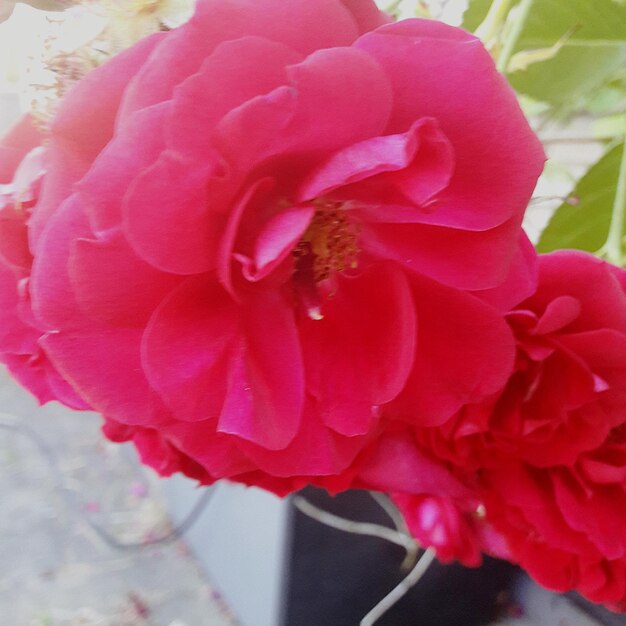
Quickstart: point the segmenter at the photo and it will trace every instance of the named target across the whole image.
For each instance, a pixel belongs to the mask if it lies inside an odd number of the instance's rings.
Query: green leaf
[[[517,91],[550,104],[557,115],[565,115],[584,108],[604,85],[617,78],[623,78],[626,65],[626,6],[614,0],[535,0],[516,47],[516,51],[550,48],[570,30],[571,34],[553,58],[531,65],[526,70],[509,73],[510,82]]]
[[[468,6],[463,15],[462,26],[465,29],[471,32],[475,31],[485,18],[492,2],[492,0],[470,0]]]
[[[558,208],[542,234],[537,246],[538,252],[547,252],[564,248],[572,248],[595,252],[604,245],[608,234],[624,145],[620,143],[608,151],[597,163],[593,165],[579,182],[570,196],[578,201],[574,207],[566,201]]]
[[[493,0],[469,0],[468,6],[463,15],[462,27],[473,33],[484,20],[488,12]]]

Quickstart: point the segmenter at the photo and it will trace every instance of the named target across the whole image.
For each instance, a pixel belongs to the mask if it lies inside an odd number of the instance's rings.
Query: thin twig
[[[553,137],[542,137],[542,144],[549,144],[572,143],[576,144],[585,143],[601,143],[603,140],[596,137],[590,136],[582,136],[578,137],[568,136],[560,137],[557,136]]]
[[[370,491],[369,494],[385,512],[391,520],[398,531],[408,535],[410,533],[402,515],[397,508],[389,498],[389,497],[380,492]]]
[[[360,522],[345,519],[323,510],[312,504],[302,496],[296,496],[293,500],[294,506],[304,514],[321,523],[341,531],[357,534],[377,537],[403,547],[406,551],[411,551],[415,549],[415,541],[409,536],[396,530],[376,524]]]
[[[405,595],[421,578],[427,570],[435,558],[436,554],[434,550],[428,549],[423,554],[414,567],[406,577],[361,620],[360,626],[372,626],[379,619]]]
[[[386,513],[392,521],[398,531],[408,536],[412,536],[408,528],[402,515],[398,509],[388,496],[380,492],[370,491],[371,496]],[[420,547],[417,542],[413,542],[412,548],[407,547],[407,553],[400,567],[403,572],[413,568],[416,562]]]

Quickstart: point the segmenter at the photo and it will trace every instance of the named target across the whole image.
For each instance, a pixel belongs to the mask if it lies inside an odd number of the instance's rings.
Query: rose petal
[[[215,145],[230,163],[239,170],[246,172],[271,157],[279,155],[284,158],[293,153],[321,153],[334,150],[380,134],[386,126],[391,105],[391,93],[386,77],[375,61],[367,54],[353,48],[334,48],[314,52],[302,62],[288,68],[291,86],[279,88],[267,95],[254,98],[225,116],[215,130]],[[362,105],[355,110],[354,101]]]
[[[302,207],[294,207],[281,212],[269,220],[259,235],[255,245],[254,255],[252,259],[241,255],[235,255],[244,265],[244,274],[249,281],[258,281],[265,277],[283,261],[290,254],[310,223],[315,211],[310,205]]]
[[[227,360],[237,338],[237,312],[226,292],[208,277],[204,276],[186,280],[157,307],[145,331],[142,348],[142,358],[147,377],[177,419],[187,421],[216,420],[221,411],[226,391]]]
[[[0,184],[6,184],[11,182],[20,163],[26,154],[31,150],[43,142],[44,135],[35,123],[34,119],[29,115],[24,115],[18,120],[2,138],[0,142]]]
[[[51,129],[53,137],[69,141],[82,157],[90,160],[96,157],[112,136],[121,98],[130,80],[137,72],[160,41],[166,36],[162,33],[155,33],[117,55],[107,63],[90,72],[80,81],[73,88],[63,99]],[[100,89],[101,85],[106,85],[106,89]],[[94,97],[94,93],[98,93],[98,97]]]
[[[415,122],[407,133],[372,138],[347,147],[332,155],[310,173],[297,192],[296,199],[301,201],[326,195],[334,190],[335,196],[367,205],[375,205],[368,210],[364,207],[360,212],[365,218],[383,222],[394,221],[387,204],[393,204],[394,194],[397,203],[423,204],[446,186],[452,174],[454,162],[452,147],[439,129],[435,120],[423,119]],[[420,222],[421,211],[413,210],[414,221]]]
[[[28,215],[22,207],[16,207],[11,204],[0,209],[0,260],[16,269],[28,272],[32,263],[32,257],[28,243],[27,220]]]
[[[305,404],[300,427],[294,439],[285,449],[275,452],[247,442],[240,442],[239,447],[254,463],[256,467],[275,476],[288,478],[296,475],[313,477],[337,475],[347,468],[367,441],[365,437],[342,437],[326,427],[320,418],[319,409],[310,397]]]
[[[245,343],[234,353],[230,368],[227,394],[217,431],[236,435],[271,450],[284,449],[294,438],[300,426],[304,400],[304,374],[301,351],[293,314],[282,296],[273,292],[259,292],[248,300],[247,305],[242,312]]]
[[[210,0],[197,4],[195,15],[189,22],[170,34],[137,74],[127,89],[121,112],[122,119],[138,109],[169,99],[175,86],[197,71],[204,60],[222,42],[248,36],[259,36],[284,44],[304,55],[310,54],[317,49],[350,45],[358,34],[354,20],[348,10],[337,0],[317,0],[313,6],[309,0],[266,0],[260,4],[257,0]]]
[[[438,198],[431,214],[434,223],[474,229],[490,228],[522,214],[527,205],[535,183],[543,167],[544,154],[540,143],[531,130],[519,107],[514,93],[505,80],[496,70],[490,56],[477,38],[460,30],[432,20],[404,20],[398,23],[386,25],[361,37],[354,46],[369,52],[384,68],[393,86],[394,108],[387,133],[405,132],[416,119],[431,117],[436,119],[455,150],[456,167],[451,183]]]
[[[361,235],[363,248],[380,257],[394,260],[410,270],[424,274],[449,286],[470,290],[483,290],[501,285],[509,273],[511,265],[518,251],[511,244],[519,234],[519,222],[515,219],[483,232],[460,230],[424,224],[400,224],[364,223]]]
[[[539,319],[534,332],[539,335],[550,334],[562,330],[579,316],[581,309],[581,304],[578,299],[566,295],[557,297],[548,304],[543,314]]]
[[[393,400],[401,391],[412,367],[415,351],[416,317],[410,290],[404,274],[394,264],[374,264],[357,277],[339,277],[336,293],[322,301],[323,320],[305,319],[299,324],[307,371],[308,390],[318,399],[325,423],[339,433],[350,436],[364,434],[370,429],[375,417],[375,407]]]
[[[554,297],[567,295],[579,300],[582,306],[579,316],[568,328],[569,333],[581,332],[610,327],[626,335],[626,292],[609,264],[587,253],[571,250],[564,250],[539,256],[539,286],[536,293],[529,301],[529,305],[535,310],[543,310]]]
[[[50,218],[58,211],[60,206],[74,193],[76,184],[89,169],[91,162],[78,150],[72,142],[59,138],[51,142],[46,148],[46,174],[43,179],[39,199],[33,210],[29,223],[29,236],[30,248],[35,254],[40,239]]]
[[[505,312],[511,311],[514,307],[534,293],[537,287],[538,273],[538,256],[534,246],[522,230],[519,235],[515,254],[510,264],[508,276],[499,286],[485,290],[476,290],[474,294],[498,309]]]
[[[301,56],[292,49],[282,44],[257,37],[245,37],[232,41],[221,43],[203,64],[199,71],[180,84],[174,91],[173,104],[166,128],[168,146],[182,154],[202,160],[212,156],[211,135],[214,127],[225,114],[254,97],[271,91],[287,82],[286,66],[301,61]],[[258,59],[264,59],[260,65]]]
[[[92,236],[79,194],[73,194],[62,204],[48,222],[39,243],[32,270],[30,286],[33,312],[35,316],[44,327],[53,330],[59,328],[67,329],[83,323],[83,314],[78,310],[72,286],[69,278],[68,269],[71,242],[75,239]]]
[[[164,148],[163,126],[171,109],[171,103],[163,104],[145,109],[132,116],[132,122],[119,132],[99,155],[86,175],[78,185],[93,229],[95,234],[103,234],[110,229],[119,227],[122,216],[122,203],[129,186],[133,180],[155,162]]]
[[[76,239],[71,243],[68,267],[71,282],[78,305],[92,320],[117,326],[135,327],[145,325],[154,309],[179,281],[178,277],[158,271],[136,256],[124,238],[119,234],[104,241],[85,239]]]
[[[609,485],[602,489],[595,489],[590,497],[584,494],[572,481],[567,479],[562,472],[553,472],[553,478],[556,501],[564,517],[571,528],[585,534],[608,560],[622,558],[626,555],[626,540],[621,513],[626,510],[626,496],[622,488],[616,485],[613,489]]]
[[[437,494],[450,497],[464,499],[473,497],[471,491],[449,472],[445,466],[429,457],[418,447],[408,431],[384,433],[358,458],[356,487],[378,490],[385,492],[400,492],[410,494]]]
[[[129,187],[123,202],[124,230],[133,248],[141,258],[162,271],[180,274],[197,274],[215,267],[220,236],[226,225],[226,216],[220,213],[219,190],[223,180],[216,169],[216,165],[199,165],[168,150],[162,154],[155,164],[139,175]],[[215,189],[215,198],[210,193]]]
[[[392,21],[392,17],[379,9],[373,0],[340,0],[351,13],[357,24],[360,33],[364,33]]]
[[[480,401],[503,388],[513,369],[515,346],[513,335],[500,313],[472,295],[446,287],[427,278],[415,275],[411,280],[419,326],[419,331],[415,363],[404,392],[388,409],[390,414],[401,417],[420,427],[441,424],[464,405]]]
[[[18,278],[12,270],[0,262],[0,353],[7,352],[18,354],[31,354],[37,350],[36,341],[38,334],[36,330],[25,324],[18,314],[19,293],[18,288]]]
[[[92,326],[83,330],[79,329],[48,333],[40,341],[57,371],[95,411],[112,416],[115,420],[126,424],[155,426],[168,417],[167,411],[156,394],[149,386],[141,366],[140,353],[141,330],[131,329]]]

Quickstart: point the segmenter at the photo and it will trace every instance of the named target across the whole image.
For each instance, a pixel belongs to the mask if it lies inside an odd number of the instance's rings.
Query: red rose
[[[391,495],[392,499],[405,519],[408,529],[422,547],[435,549],[438,559],[445,564],[456,560],[468,567],[475,567],[481,565],[483,552],[503,558],[509,558],[507,546],[501,536],[495,532],[486,521],[481,509],[475,500],[457,501],[449,497],[438,495],[413,495],[402,493]]]
[[[575,589],[590,599],[622,610],[626,609],[626,393],[626,272],[581,252],[563,251],[541,257],[538,291],[507,316],[519,343],[516,369],[502,393],[485,403],[466,407],[440,429],[425,429],[416,433],[420,441],[463,474],[478,477],[488,519],[508,541],[513,558],[543,585],[558,591]]]
[[[512,365],[514,347],[511,334],[495,307],[506,308],[534,289],[534,257],[520,229],[521,218],[543,163],[543,151],[521,114],[513,94],[477,38],[437,22],[412,20],[391,25],[370,0],[203,0],[192,20],[180,29],[151,36],[84,78],[64,101],[53,124],[47,172],[40,201],[30,223],[30,239],[35,258],[30,286],[34,317],[45,332],[40,341],[53,364],[86,402],[107,417],[106,433],[117,440],[134,438],[145,460],[164,474],[180,469],[209,481],[226,477],[283,492],[345,472],[360,451],[377,436],[382,408],[395,400],[428,423],[444,420],[464,402],[477,402],[503,385]],[[426,382],[417,394],[401,396],[408,378],[418,376]],[[453,362],[464,345],[469,361]]]

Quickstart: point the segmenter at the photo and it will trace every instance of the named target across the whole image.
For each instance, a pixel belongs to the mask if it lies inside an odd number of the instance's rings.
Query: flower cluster
[[[538,259],[520,224],[545,158],[509,87],[478,39],[465,32],[431,20],[392,21],[367,0],[199,0],[194,17],[180,28],[151,35],[85,76],[63,100],[44,143],[25,119],[0,147],[0,358],[41,401],[54,400],[102,414],[107,438],[134,442],[143,461],[165,476],[180,471],[206,485],[225,478],[285,495],[311,483],[334,492],[353,487],[391,492],[417,539],[438,549],[440,558],[476,565],[483,551],[514,560],[551,588],[577,588],[593,599],[618,605],[625,593],[626,540],[617,513],[624,504],[626,301],[624,272],[584,255],[566,252]]]
[[[593,601],[605,603],[618,611],[626,609],[626,531],[623,524],[626,501],[626,272],[585,254],[567,250],[540,257],[538,288],[535,293],[506,315],[517,342],[516,364],[505,386],[491,398],[478,404],[469,404],[439,428],[415,429],[415,434],[421,444],[467,480],[472,480],[492,526],[507,540],[511,557],[548,588],[562,591],[575,588]]]

